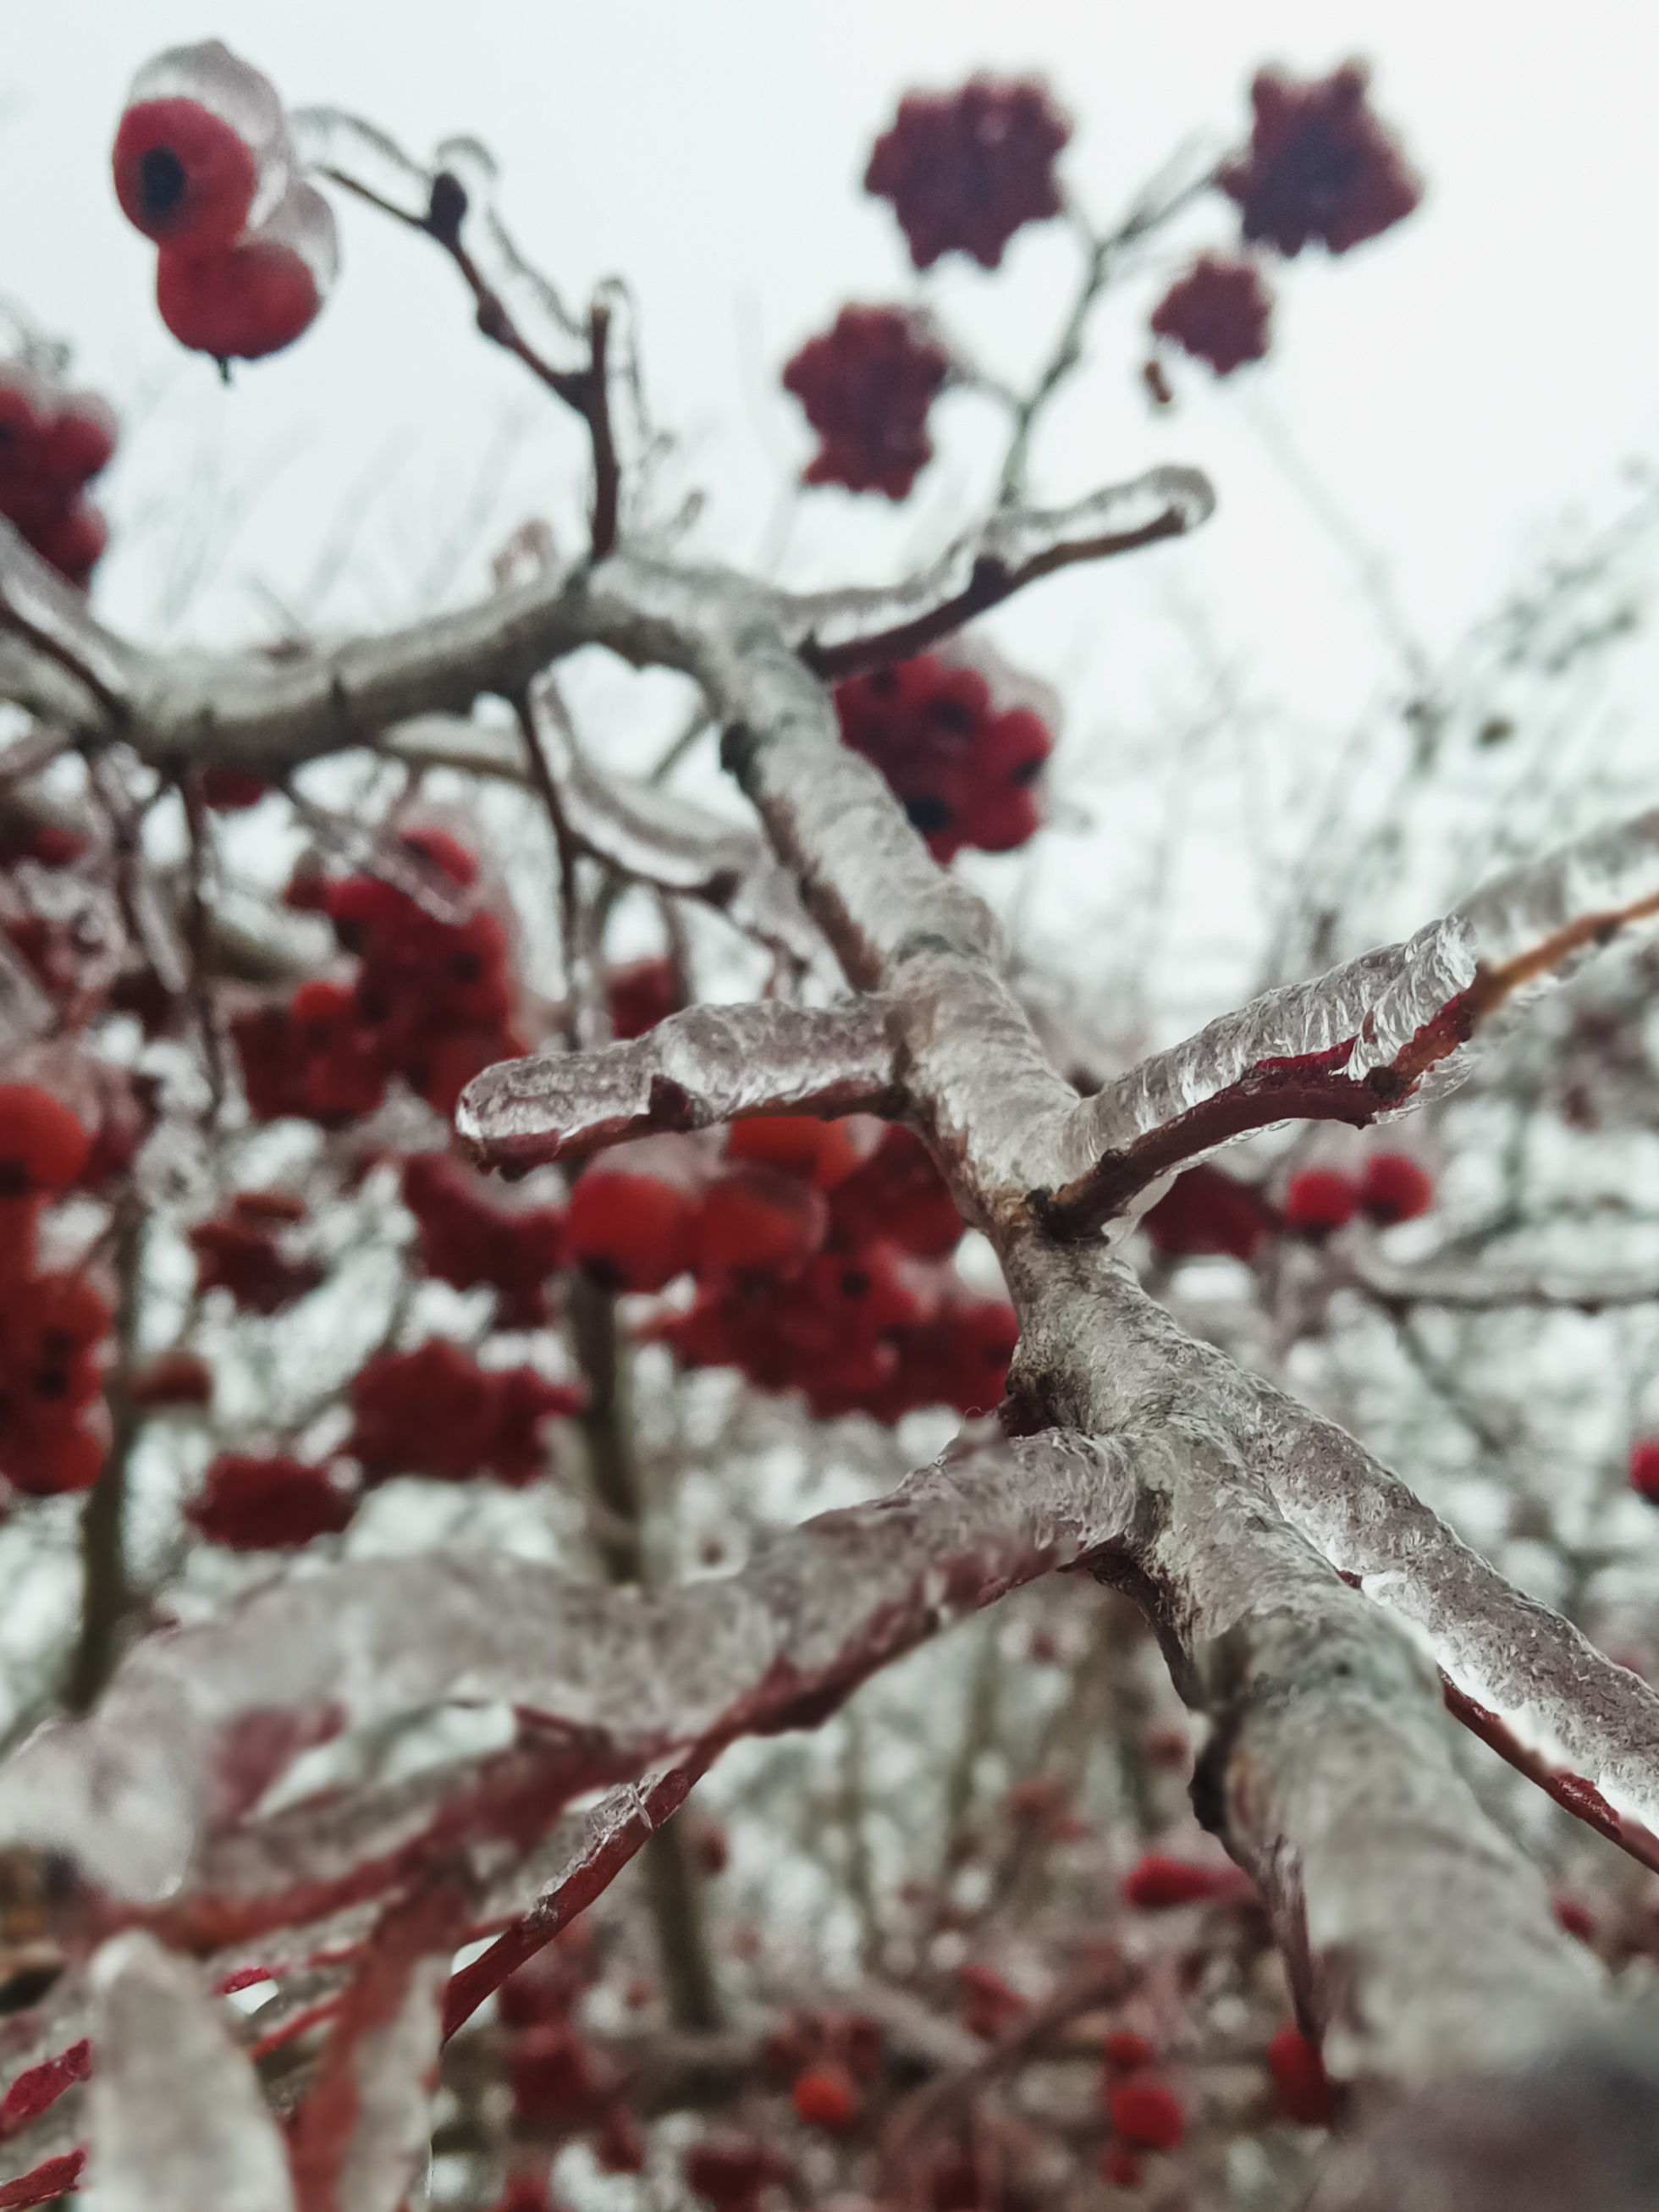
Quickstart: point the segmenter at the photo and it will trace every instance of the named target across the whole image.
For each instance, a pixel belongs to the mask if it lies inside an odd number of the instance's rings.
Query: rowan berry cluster
[[[638,2173],[645,2164],[645,2144],[624,2098],[622,2077],[582,2033],[574,2017],[579,2001],[598,1976],[599,1968],[586,1942],[567,1942],[539,1955],[507,1980],[497,1994],[497,2010],[506,2041],[514,2114],[528,2161],[514,2179],[519,2195],[507,2202],[545,2209],[553,2202],[547,2175],[552,2157],[565,2142],[585,2138],[599,2168],[609,2173]]]
[[[1254,122],[1249,146],[1218,171],[1218,185],[1240,207],[1245,239],[1266,241],[1290,258],[1314,241],[1337,255],[1382,234],[1416,210],[1423,188],[1396,136],[1368,105],[1369,70],[1352,60],[1323,79],[1298,82],[1279,69],[1263,69],[1254,80],[1251,93]]]
[[[522,1486],[546,1471],[547,1455],[539,1431],[547,1419],[579,1413],[586,1401],[581,1390],[549,1382],[529,1365],[487,1370],[462,1347],[439,1337],[407,1353],[387,1353],[373,1359],[354,1378],[349,1393],[355,1425],[343,1450],[359,1462],[371,1484],[404,1474],[461,1482],[486,1474],[510,1486]]]
[[[283,1310],[321,1284],[325,1271],[317,1261],[291,1257],[283,1248],[283,1232],[306,1215],[304,1203],[276,1192],[236,1193],[227,1213],[199,1224],[189,1232],[189,1241],[197,1258],[198,1290],[225,1289],[239,1310],[270,1316]]]
[[[49,1091],[27,1083],[0,1085],[0,1474],[15,1493],[41,1496],[88,1488],[97,1477],[106,1451],[100,1348],[112,1323],[109,1305],[85,1273],[40,1267],[37,1237],[41,1214],[85,1174],[90,1151],[88,1134],[75,1115]]]
[[[0,514],[13,524],[28,544],[70,582],[84,589],[108,541],[106,520],[85,495],[86,487],[107,466],[115,451],[118,428],[112,410],[94,393],[64,392],[21,362],[0,365]]]
[[[783,386],[799,400],[821,446],[804,472],[808,484],[838,484],[855,492],[881,491],[895,502],[904,500],[934,451],[927,429],[927,413],[950,374],[950,356],[916,315],[899,307],[844,307],[830,331],[808,340],[783,369]]]
[[[325,199],[300,173],[281,98],[266,78],[216,40],[165,52],[146,65],[133,82],[115,139],[112,160],[117,198],[131,222],[158,246],[156,297],[161,319],[181,343],[220,360],[261,358],[291,344],[314,321],[338,271],[335,220]]]
[[[835,699],[843,740],[881,770],[937,860],[948,863],[965,845],[995,853],[1012,849],[1026,842],[1042,824],[1036,786],[1054,742],[1049,728],[1032,708],[1015,705],[999,711],[985,675],[965,661],[927,654],[848,680],[836,687]]]
[[[514,994],[507,925],[477,896],[478,861],[458,839],[440,830],[404,830],[393,848],[401,882],[365,873],[336,880],[307,874],[289,886],[289,903],[325,912],[342,947],[360,963],[353,982],[307,981],[288,1003],[246,1010],[232,1020],[251,1111],[260,1121],[298,1114],[331,1125],[369,1113],[382,1103],[394,1075],[447,1117],[464,1087],[481,1068],[526,1050],[510,1026]]]
[[[1214,181],[1241,209],[1243,239],[1292,258],[1314,241],[1339,254],[1385,231],[1414,210],[1423,190],[1397,138],[1368,105],[1369,73],[1362,63],[1350,62],[1325,78],[1300,82],[1273,68],[1259,72],[1251,88],[1255,122],[1249,146],[1218,168]],[[1169,340],[1224,377],[1267,354],[1273,299],[1261,267],[1252,259],[1205,253],[1166,293],[1150,319],[1153,336]]]
[[[1402,1152],[1376,1152],[1368,1157],[1357,1179],[1330,1170],[1307,1170],[1291,1177],[1280,1207],[1262,1191],[1206,1163],[1184,1172],[1144,1217],[1143,1224],[1156,1249],[1170,1258],[1224,1254],[1249,1262],[1264,1238],[1283,1233],[1316,1242],[1361,1216],[1379,1229],[1415,1218],[1431,1209],[1436,1196],[1433,1179],[1418,1162]]]
[[[999,267],[1007,242],[1021,227],[1059,215],[1062,204],[1054,162],[1071,136],[1071,124],[1042,82],[975,76],[951,94],[911,94],[902,100],[894,122],[875,144],[863,182],[867,193],[890,201],[917,270],[927,270],[950,251],[968,253],[988,270]]]
[[[800,1389],[817,1419],[862,1411],[890,1425],[914,1408],[940,1404],[987,1411],[1000,1400],[1018,1332],[1012,1310],[1000,1301],[970,1297],[945,1261],[961,1238],[962,1222],[919,1140],[893,1127],[862,1158],[847,1124],[782,1119],[738,1123],[730,1131],[724,1169],[678,1217],[677,1255],[697,1274],[696,1303],[653,1329],[686,1367],[733,1366],[764,1391]],[[646,1194],[604,1187],[628,1181],[611,1170],[584,1176],[571,1207],[572,1248],[592,1263],[614,1271],[625,1225]],[[605,1234],[578,1218],[584,1195],[605,1192]]]

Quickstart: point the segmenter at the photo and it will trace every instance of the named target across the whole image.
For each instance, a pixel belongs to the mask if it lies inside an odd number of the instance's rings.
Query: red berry
[[[1171,287],[1151,315],[1152,331],[1180,344],[1187,353],[1207,362],[1218,376],[1228,376],[1247,363],[1264,358],[1268,349],[1273,299],[1266,283],[1254,262],[1225,259],[1206,253]]]
[[[213,1373],[205,1362],[192,1353],[175,1353],[161,1356],[131,1376],[126,1391],[132,1404],[144,1410],[181,1405],[208,1406],[213,1396]]]
[[[1659,1441],[1644,1441],[1634,1446],[1630,1455],[1629,1478],[1633,1489],[1650,1504],[1659,1504]]]
[[[1435,1194],[1433,1181],[1417,1162],[1402,1153],[1380,1153],[1370,1156],[1364,1165],[1358,1196],[1361,1208],[1376,1225],[1387,1226],[1418,1218],[1431,1207]]]
[[[1321,1237],[1345,1225],[1358,1210],[1360,1200],[1359,1189],[1350,1178],[1331,1170],[1308,1170],[1292,1177],[1286,1189],[1284,1214],[1286,1227],[1294,1233],[1310,1238]]]
[[[1146,2037],[1133,2031],[1121,2030],[1108,2033],[1103,2041],[1103,2056],[1107,2065],[1127,2071],[1149,2065],[1156,2056],[1153,2045]]]
[[[118,127],[112,155],[116,193],[124,212],[137,228],[156,241],[194,252],[227,246],[243,230],[259,185],[259,164],[255,152],[230,125],[191,99],[174,98],[146,101],[125,110]]]
[[[843,2132],[855,2124],[859,2115],[859,2100],[852,2079],[844,2068],[830,2061],[810,2068],[797,2077],[792,2093],[795,2111],[803,2122],[829,2132]]]
[[[65,396],[41,428],[37,464],[40,476],[52,486],[68,491],[78,489],[106,468],[115,452],[118,423],[112,408],[98,395],[84,392]]]
[[[318,1262],[291,1261],[282,1253],[271,1226],[234,1216],[199,1224],[188,1236],[198,1261],[198,1288],[204,1291],[216,1288],[226,1289],[240,1310],[270,1316],[283,1310],[321,1284],[326,1270]]]
[[[830,1201],[835,1231],[842,1241],[857,1248],[883,1238],[918,1258],[935,1259],[945,1256],[960,1243],[963,1225],[945,1183],[921,1141],[907,1128],[890,1127],[875,1152],[835,1187]]]
[[[186,1509],[186,1516],[205,1540],[236,1550],[300,1547],[322,1534],[340,1534],[351,1522],[355,1501],[331,1481],[327,1469],[283,1455],[223,1455],[210,1465],[202,1492]]]
[[[520,2119],[568,2130],[595,2118],[599,2093],[585,2045],[566,2022],[551,2022],[530,2027],[517,2038],[508,2063],[516,2112]]]
[[[1316,240],[1337,254],[1380,234],[1413,211],[1424,190],[1396,137],[1366,104],[1370,73],[1363,64],[1352,61],[1326,78],[1299,82],[1279,70],[1262,70],[1252,85],[1254,125],[1249,150],[1222,167],[1217,182],[1240,206],[1245,238],[1267,240],[1291,257]]]
[[[1277,2033],[1267,2046],[1267,2063],[1273,2079],[1276,2105],[1285,2117],[1304,2125],[1326,2125],[1333,2115],[1338,2094],[1325,2072],[1320,2047],[1294,2027],[1287,2027]]]
[[[826,1191],[844,1180],[860,1163],[860,1150],[845,1122],[802,1116],[763,1116],[732,1123],[726,1137],[726,1157],[732,1160],[763,1164],[797,1176]]]
[[[710,1183],[703,1194],[696,1230],[699,1264],[708,1267],[757,1271],[793,1271],[823,1244],[829,1211],[820,1193],[791,1176],[763,1166],[740,1166]]]
[[[649,1176],[599,1168],[582,1176],[574,1188],[568,1209],[568,1225],[571,1254],[618,1291],[659,1291],[690,1265],[696,1247],[697,1210],[695,1201],[678,1188]]]
[[[1167,1910],[1195,1902],[1243,1900],[1255,1895],[1255,1886],[1243,1870],[1234,1866],[1218,1867],[1199,1865],[1157,1854],[1146,1854],[1124,1881],[1121,1893],[1127,1905],[1145,1911]]]
[[[1124,2143],[1109,2142],[1103,2151],[1102,2160],[1103,2176],[1112,2186],[1126,2189],[1138,2188],[1142,2178],[1142,2163],[1136,2152]]]
[[[1040,82],[998,81],[981,75],[950,95],[909,94],[902,100],[894,123],[876,144],[864,179],[866,191],[890,200],[917,269],[927,269],[948,251],[964,251],[988,269],[999,266],[1007,241],[1022,225],[1058,215],[1061,204],[1053,162],[1070,137],[1071,126]]]
[[[251,770],[222,764],[210,764],[198,771],[198,787],[203,803],[214,811],[223,812],[245,811],[258,804],[271,788],[266,778]]]
[[[1127,2142],[1146,2149],[1170,2150],[1179,2146],[1184,2134],[1185,2117],[1180,2100],[1167,2086],[1138,2074],[1113,2086],[1107,2097],[1109,2117],[1117,2134]]]
[[[621,1042],[642,1036],[679,1007],[680,1000],[673,962],[665,957],[639,962],[612,970],[608,981],[608,997],[613,1036]]]
[[[1180,1176],[1168,1192],[1145,1215],[1142,1224],[1157,1249],[1170,1256],[1227,1255],[1249,1262],[1272,1220],[1269,1211],[1257,1192],[1212,1165],[1201,1164]]]
[[[949,374],[950,357],[915,315],[899,308],[849,306],[842,309],[830,331],[808,341],[785,366],[783,386],[799,400],[822,445],[804,474],[808,484],[837,483],[854,492],[881,491],[896,502],[905,498],[933,450],[927,428],[927,415]]]
[[[74,1183],[83,1170],[90,1146],[89,1135],[75,1115],[51,1093],[33,1085],[0,1085],[0,1200],[52,1195]]]
[[[970,2033],[984,2040],[995,2040],[1024,2017],[1029,2008],[1027,2000],[1002,1978],[988,1969],[969,1962],[960,1969],[958,1978],[963,2000],[963,2024]]]
[[[319,313],[333,275],[331,244],[332,216],[327,216],[330,252],[326,258],[307,253],[289,234],[267,231],[211,252],[165,249],[158,258],[156,295],[161,319],[180,343],[219,360],[264,358],[292,344],[310,325]],[[326,210],[326,203],[307,186],[295,185],[292,193],[308,195],[302,207]],[[321,241],[323,226],[317,221],[311,225]]]

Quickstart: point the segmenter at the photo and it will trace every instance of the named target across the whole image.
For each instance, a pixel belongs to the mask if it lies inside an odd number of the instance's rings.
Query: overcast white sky
[[[1376,103],[1401,130],[1430,188],[1418,217],[1335,264],[1310,253],[1283,271],[1276,358],[1220,392],[1195,368],[1170,416],[1151,416],[1134,376],[1155,274],[1109,303],[1097,326],[1094,362],[1038,448],[1037,489],[1060,500],[1164,458],[1200,462],[1216,478],[1222,509],[1202,538],[1125,570],[1057,580],[1006,633],[1024,659],[1068,686],[1086,720],[1109,714],[1152,601],[1178,591],[1255,680],[1323,717],[1350,714],[1388,673],[1374,624],[1306,504],[1267,453],[1255,416],[1267,409],[1358,529],[1388,556],[1408,619],[1433,650],[1449,644],[1512,571],[1523,543],[1575,497],[1605,502],[1627,457],[1652,453],[1659,425],[1659,317],[1651,303],[1659,171],[1659,10],[1596,0],[1568,9],[1539,1],[1164,0],[1158,7],[1008,0],[533,0],[264,1],[83,0],[49,8],[10,0],[0,52],[0,202],[9,210],[0,288],[78,343],[81,374],[133,408],[134,432],[108,490],[120,535],[99,592],[110,617],[141,627],[170,599],[196,635],[267,634],[274,618],[257,585],[299,599],[348,510],[361,531],[356,578],[321,603],[325,623],[398,618],[446,578],[443,550],[475,487],[495,469],[486,544],[529,513],[549,513],[567,537],[584,457],[575,428],[471,333],[454,278],[431,248],[352,207],[342,210],[345,274],[325,319],[300,345],[220,391],[210,363],[179,352],[153,313],[151,250],[118,217],[106,154],[127,81],[162,46],[216,33],[267,70],[292,104],[328,101],[367,113],[420,153],[452,131],[477,131],[500,157],[504,209],[523,242],[572,294],[621,269],[642,303],[648,380],[658,417],[684,435],[678,481],[709,493],[699,543],[730,558],[754,558],[810,446],[775,378],[782,360],[846,300],[910,297],[916,285],[889,210],[857,189],[869,143],[908,85],[950,86],[976,65],[1045,73],[1078,120],[1064,171],[1081,204],[1104,221],[1188,134],[1241,135],[1249,76],[1263,58],[1313,73],[1359,52],[1374,62]],[[820,580],[886,568],[970,512],[990,456],[984,403],[959,397],[939,410],[944,453],[909,509],[813,494],[787,535],[788,573]],[[1017,240],[1000,277],[952,268],[928,296],[1004,370],[1036,358],[1062,309],[1072,262],[1059,225]],[[187,599],[178,520],[207,513],[193,487],[218,487],[217,522],[198,550],[212,588]],[[1230,204],[1218,202],[1183,234],[1194,246],[1232,235]]]

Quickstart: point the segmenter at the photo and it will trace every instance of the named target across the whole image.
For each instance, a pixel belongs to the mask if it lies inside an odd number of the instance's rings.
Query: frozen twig
[[[520,1170],[659,1132],[693,1130],[757,1114],[839,1114],[890,1110],[897,1097],[895,1051],[878,1003],[864,1000],[849,1006],[817,1011],[777,1002],[690,1007],[665,1018],[641,1037],[579,1054],[550,1054],[497,1064],[473,1080],[464,1094],[455,1121],[459,1137],[482,1167]]]

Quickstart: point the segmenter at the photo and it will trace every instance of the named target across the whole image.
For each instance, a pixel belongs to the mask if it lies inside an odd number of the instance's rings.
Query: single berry
[[[1106,2099],[1112,2125],[1124,2142],[1141,2148],[1167,2150],[1179,2147],[1185,2130],[1184,2111],[1179,2098],[1165,2085],[1138,2074],[1114,2085]]]
[[[1350,1222],[1360,1204],[1360,1190],[1350,1178],[1331,1170],[1307,1170],[1292,1177],[1286,1189],[1284,1208],[1285,1224],[1292,1233],[1311,1239],[1323,1237]]]
[[[270,82],[216,40],[169,50],[151,60],[135,79],[117,133],[112,161],[118,200],[134,227],[160,244],[199,252],[230,245],[257,214],[257,202],[270,204],[287,180],[289,161],[282,102]]]
[[[1359,1206],[1370,1220],[1379,1228],[1417,1218],[1430,1209],[1435,1200],[1433,1180],[1418,1163],[1403,1153],[1380,1153],[1370,1156],[1364,1165],[1359,1191]]]
[[[233,245],[209,247],[165,246],[158,258],[156,297],[162,320],[182,344],[222,361],[265,357],[293,343],[314,321],[338,271],[335,222],[328,203],[313,188],[296,179],[266,222]]]
[[[1270,1211],[1256,1190],[1206,1163],[1179,1176],[1169,1191],[1145,1215],[1142,1224],[1157,1249],[1170,1257],[1227,1255],[1248,1262],[1273,1222]]]
[[[795,2079],[792,2097],[798,2116],[804,2123],[830,2133],[844,2132],[855,2124],[859,2116],[859,2100],[852,2079],[842,2065],[827,2062],[807,2069]]]
[[[1276,2105],[1282,2116],[1304,2125],[1328,2125],[1337,2102],[1337,2092],[1326,2074],[1319,2045],[1292,2026],[1278,2032],[1267,2046],[1267,2063],[1273,2081]]]
[[[1231,1901],[1253,1897],[1256,1892],[1248,1875],[1235,1866],[1218,1867],[1199,1865],[1158,1854],[1145,1855],[1124,1881],[1121,1893],[1126,1904],[1143,1911],[1167,1910],[1196,1902]]]

